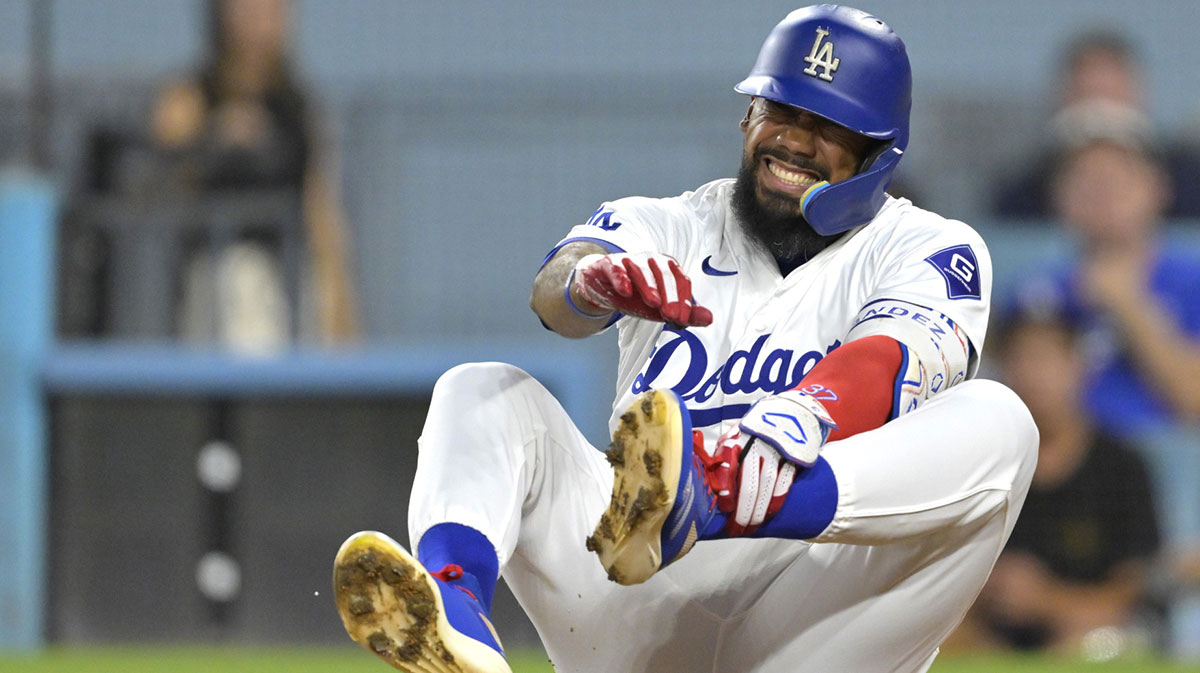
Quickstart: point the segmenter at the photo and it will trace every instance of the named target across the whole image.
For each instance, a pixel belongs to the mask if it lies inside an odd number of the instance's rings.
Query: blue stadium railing
[[[45,446],[45,419],[41,395],[41,366],[52,337],[52,261],[57,199],[52,185],[34,174],[11,172],[0,175],[0,616],[0,648],[37,646],[42,637],[45,597],[44,561],[48,455]]]

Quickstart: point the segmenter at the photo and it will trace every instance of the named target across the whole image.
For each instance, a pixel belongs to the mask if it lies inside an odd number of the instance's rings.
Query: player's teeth
[[[794,185],[801,186],[811,184],[816,181],[809,176],[799,173],[786,170],[773,163],[768,163],[768,169],[777,177],[784,181]]]

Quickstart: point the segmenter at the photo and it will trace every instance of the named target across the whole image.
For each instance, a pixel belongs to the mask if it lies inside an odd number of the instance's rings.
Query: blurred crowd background
[[[616,350],[611,336],[569,344],[543,330],[527,307],[530,281],[545,251],[603,200],[633,194],[667,197],[735,172],[741,145],[737,124],[747,102],[731,90],[752,64],[765,33],[795,5],[778,2],[449,3],[366,0],[0,0],[0,649],[59,644],[166,642],[329,643],[344,638],[326,591],[331,557],[346,534],[370,527],[404,538],[405,507],[428,390],[441,370],[467,360],[504,359],[540,377],[600,446],[613,390]],[[1030,405],[1042,433],[1041,459],[1025,511],[991,581],[946,650],[1040,649],[1103,660],[1140,652],[1200,660],[1200,44],[1192,36],[1200,11],[1191,0],[1136,5],[1112,0],[975,2],[924,0],[919,3],[858,3],[883,17],[907,42],[915,79],[912,142],[892,192],[981,230],[997,271],[984,374],[1008,382]],[[538,644],[510,597],[501,598],[497,625],[508,642]]]

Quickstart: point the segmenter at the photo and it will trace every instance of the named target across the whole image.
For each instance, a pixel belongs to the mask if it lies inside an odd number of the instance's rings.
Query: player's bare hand
[[[650,253],[618,253],[605,255],[593,254],[581,258],[575,268],[569,289],[585,303],[581,308],[587,312],[594,308],[597,315],[614,311],[648,320],[667,323],[679,327],[697,327],[712,324],[712,314],[709,309],[694,303],[690,281],[674,259],[666,255]]]

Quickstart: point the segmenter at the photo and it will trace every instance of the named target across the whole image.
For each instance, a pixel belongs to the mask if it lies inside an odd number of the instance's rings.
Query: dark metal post
[[[51,77],[53,0],[31,0],[30,38],[29,93],[30,119],[28,157],[29,165],[41,172],[50,168],[50,153],[49,142],[52,120],[52,82]]]

